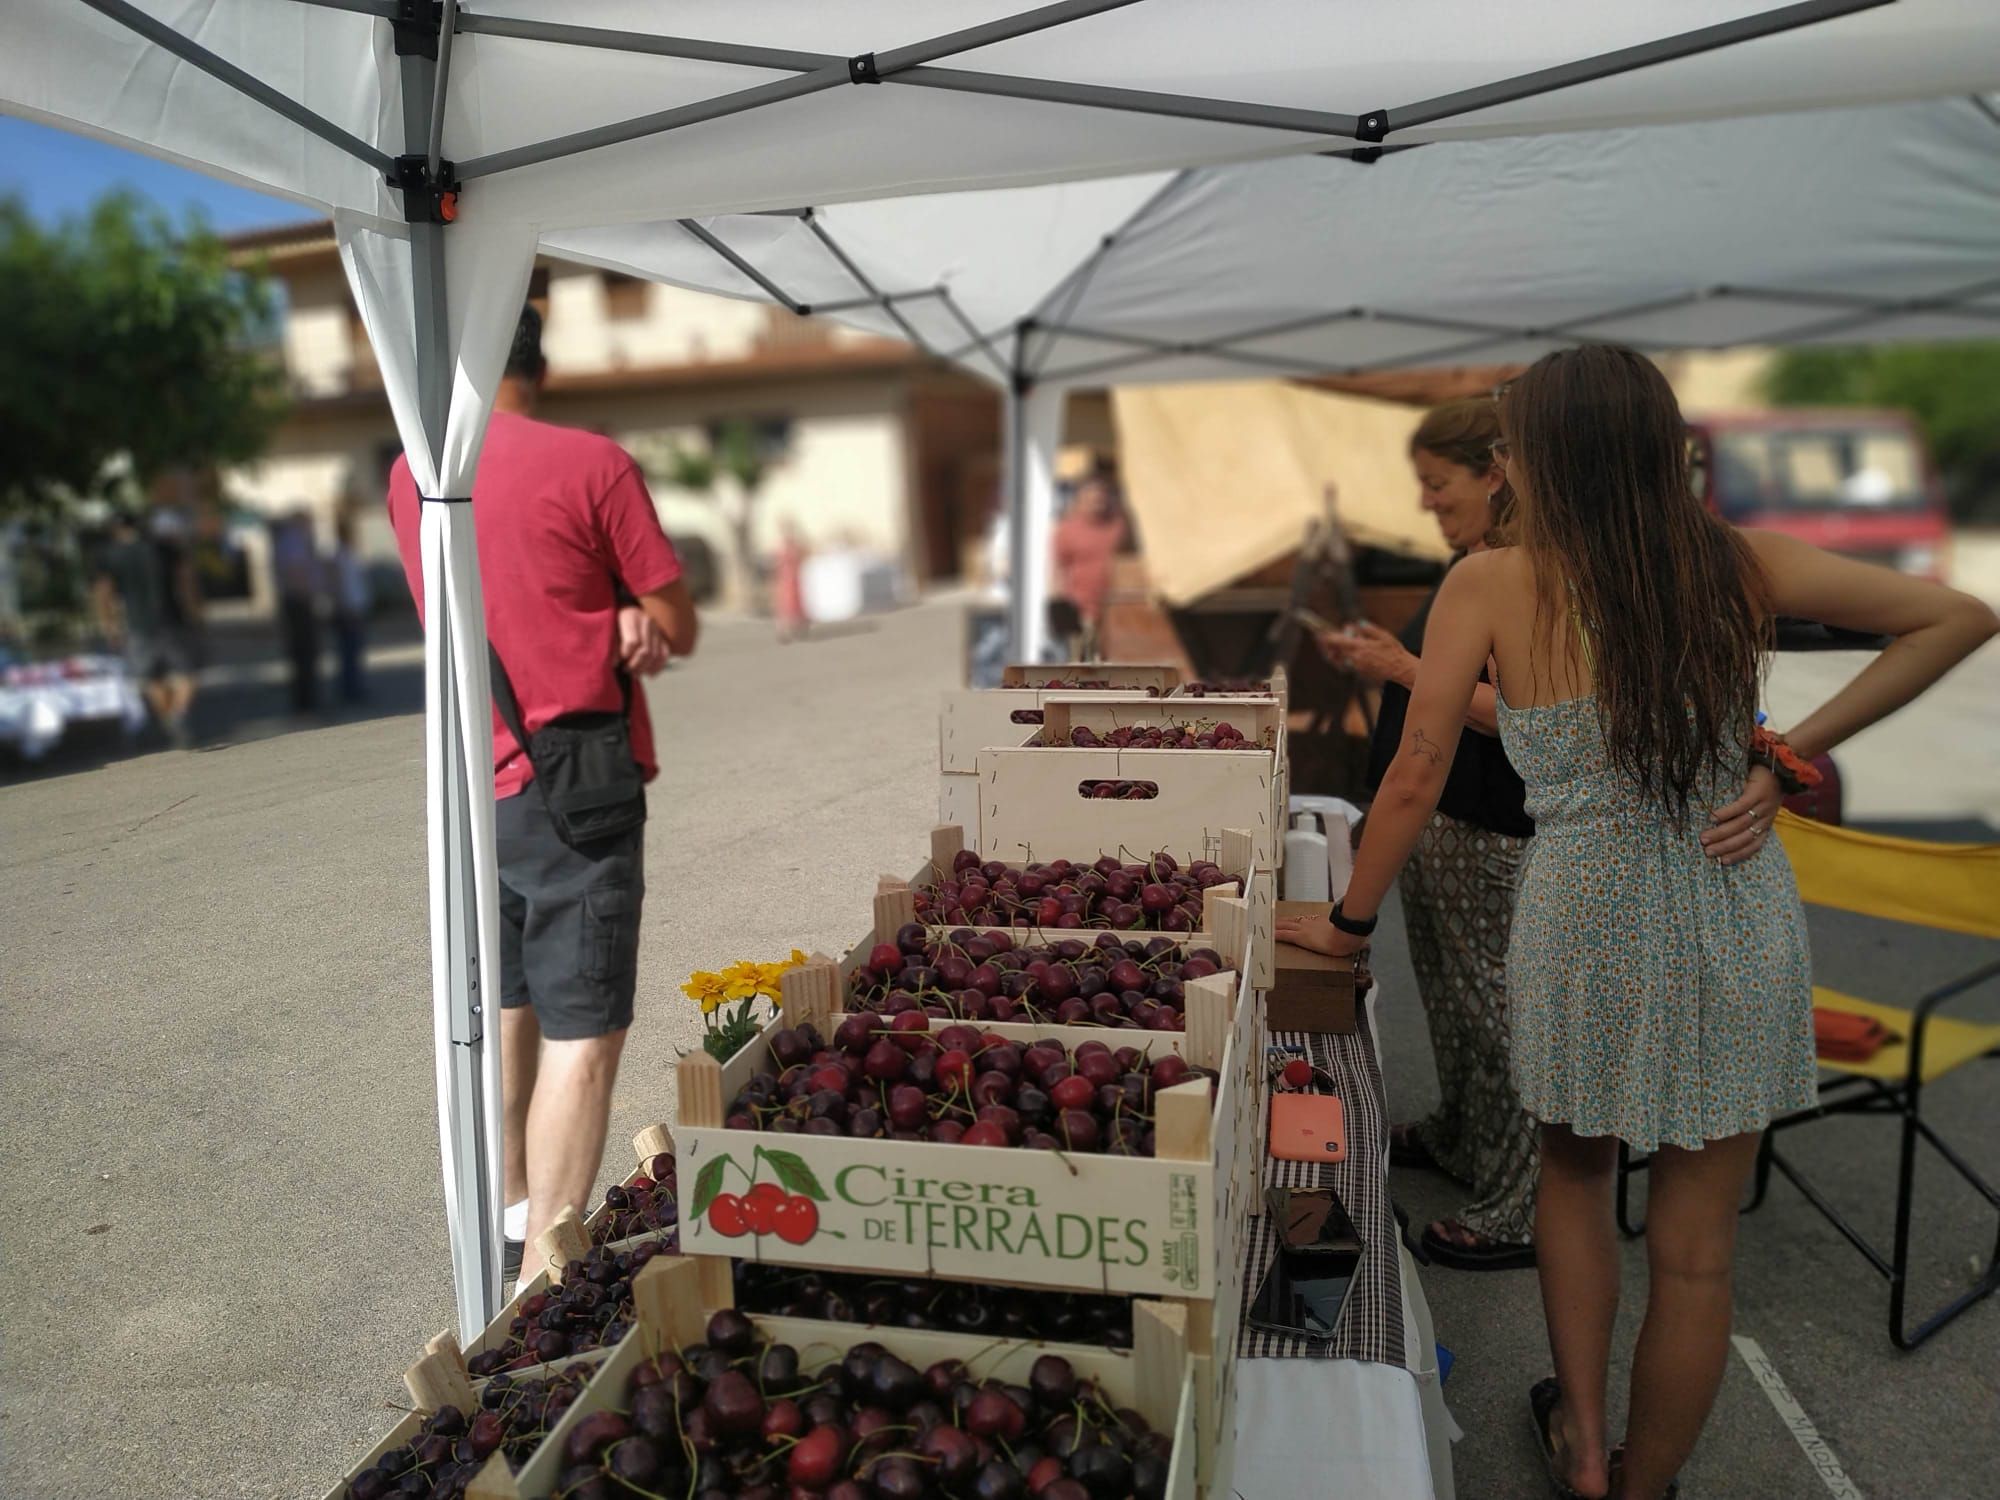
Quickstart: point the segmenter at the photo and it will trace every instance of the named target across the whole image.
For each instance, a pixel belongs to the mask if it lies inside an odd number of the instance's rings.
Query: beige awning
[[[1168,604],[1188,604],[1298,550],[1311,520],[1324,514],[1328,487],[1334,487],[1338,517],[1352,542],[1439,560],[1449,555],[1434,522],[1420,510],[1407,444],[1423,413],[1409,406],[1306,389],[1282,381],[1124,387],[1112,392],[1121,472],[1154,588]]]

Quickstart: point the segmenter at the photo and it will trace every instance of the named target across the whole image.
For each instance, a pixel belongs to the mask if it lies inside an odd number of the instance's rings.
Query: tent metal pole
[[[1135,4],[1139,0],[1058,0],[1049,4],[875,55],[876,70],[883,78],[918,65],[1002,42]]]
[[[1010,637],[1016,659],[1023,662],[1038,661],[1041,633],[1031,618],[1035,603],[1031,586],[1027,504],[1027,439],[1024,402],[1030,388],[1023,364],[1025,332],[1017,327],[1014,334],[1012,370],[1003,390],[1003,412],[1005,477],[1004,496],[1009,523]]]
[[[296,3],[369,15],[382,19],[394,19],[399,13],[396,0],[296,0]]]
[[[81,0],[86,5],[294,123],[388,177],[395,172],[395,160],[358,137],[124,0]]]
[[[426,158],[428,172],[432,179],[437,177],[440,165],[445,112],[459,0],[443,0],[435,84],[429,117]]]
[[[487,16],[463,16],[459,28],[494,35],[795,71],[795,77],[471,160],[458,166],[465,180],[702,123],[852,83],[897,84],[1375,142],[1399,130],[1693,55],[1886,4],[1894,0],[1807,0],[1758,15],[1621,49],[1404,106],[1362,115],[926,66],[934,60],[1139,3],[1135,0],[1059,0],[1054,4],[903,47],[844,59],[833,55]]]
[[[1038,373],[1036,378],[1069,381],[1080,377],[1136,367],[1156,361],[1182,357],[1208,357],[1251,368],[1289,375],[1314,375],[1326,372],[1323,362],[1239,351],[1224,343],[1211,344],[1194,342],[1178,344],[1119,338],[1113,341],[1139,346],[1136,353]]]
[[[647,115],[591,128],[561,137],[473,158],[457,165],[457,176],[463,181],[536,164],[727,117],[851,84],[845,62],[836,69],[831,67]]]
[[[1298,132],[1354,138],[1357,116],[1263,104],[925,66],[921,58],[947,55],[1023,33],[1017,20],[974,29],[983,40],[959,41],[973,31],[874,56],[875,81]],[[847,68],[849,60],[839,55],[577,26],[564,23],[470,14],[461,17],[459,29],[490,35],[804,73]],[[1081,8],[1058,6],[1031,13],[1066,12],[1029,29],[1039,29],[1136,2],[1131,0],[1100,1]],[[1005,34],[988,36],[998,26]]]
[[[901,330],[905,337],[927,356],[937,358],[937,352],[930,344],[837,243],[816,215],[804,220],[809,230],[876,306]]]
[[[1011,381],[1012,373],[1004,357],[994,345],[990,337],[982,334],[947,288],[939,288],[939,293],[948,312],[972,341],[955,352],[939,356],[949,362],[976,349],[985,354],[995,365],[1003,385]]]
[[[676,221],[684,230],[707,246],[782,306],[795,314],[803,316],[809,313],[810,306],[792,297],[697,220],[681,219]]]
[[[706,122],[841,86],[882,81],[898,72],[941,57],[1040,31],[1077,19],[1133,4],[1139,0],[1058,0],[1055,4],[879,54],[867,52],[850,59],[833,59],[802,74],[644,116],[603,125],[555,139],[476,157],[458,165],[456,174],[463,181]]]
[[[846,61],[833,55],[744,44],[711,41],[495,15],[467,13],[460,17],[459,28],[468,33],[682,59],[805,73]]]
[[[1385,111],[1373,111],[1368,118],[1384,117],[1368,134],[1378,141],[1387,130],[1401,130],[1695,55],[1879,7],[1894,0],[1805,0],[1799,3],[1459,91]]]
[[[1176,173],[1142,203],[1124,222],[1105,234],[1089,254],[1058,281],[1036,303],[1028,316],[1040,326],[1058,296],[1064,299],[1063,311],[1054,321],[1063,323],[1075,310],[1085,290],[1104,260],[1142,223],[1190,182],[1194,175],[1190,170],[1183,170]],[[1055,338],[1044,338],[1039,352],[1030,359],[1031,367],[1039,372],[1052,351]]]
[[[942,288],[930,287],[911,291],[850,298],[811,304],[811,311],[816,314],[832,314],[864,308],[885,306],[892,303],[910,302],[933,298],[941,298],[945,295]]]
[[[926,68],[904,71],[887,80],[904,85],[1132,113],[1352,139],[1358,136],[1361,121],[1357,115],[1256,103],[951,69]]]
[[[491,768],[469,766],[464,753],[465,707],[459,696],[451,594],[446,590],[428,604],[425,627],[440,642],[441,676],[439,721],[427,727],[431,753],[442,758],[444,805],[430,835],[442,838],[451,1090],[446,1102],[455,1149],[445,1148],[443,1167],[454,1183],[459,1222],[449,1226],[460,1337],[468,1342],[492,1320],[500,1306],[499,1205],[491,1190],[490,1165],[500,1143],[486,1137],[484,1047],[501,1045],[498,1030],[486,1030],[479,965],[479,919],[472,825],[475,799],[491,795]],[[418,406],[434,472],[442,469],[452,389],[444,225],[415,221],[409,225]],[[413,156],[426,147],[439,64],[420,55],[400,57],[405,139]],[[470,622],[474,639],[484,639],[484,620]]]

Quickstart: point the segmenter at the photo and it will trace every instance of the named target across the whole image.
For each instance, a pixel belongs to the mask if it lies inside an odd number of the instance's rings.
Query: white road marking
[[[1787,1428],[1792,1434],[1815,1471],[1835,1500],[1863,1500],[1862,1493],[1849,1478],[1807,1414],[1794,1397],[1766,1354],[1754,1339],[1738,1335],[1732,1337],[1732,1343]]]

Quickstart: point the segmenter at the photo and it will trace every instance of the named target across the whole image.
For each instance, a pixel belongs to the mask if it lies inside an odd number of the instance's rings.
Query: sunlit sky
[[[215,231],[226,233],[311,219],[315,213],[304,205],[261,195],[128,150],[20,119],[0,116],[0,196],[14,195],[23,199],[36,219],[49,224],[84,211],[103,194],[121,187],[136,191],[178,218],[190,207],[200,212]]]

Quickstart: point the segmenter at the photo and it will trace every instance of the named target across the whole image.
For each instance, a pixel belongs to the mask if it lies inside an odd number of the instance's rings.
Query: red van
[[[1697,488],[1712,509],[1733,524],[1785,532],[1817,546],[1942,582],[1948,572],[1949,522],[1942,489],[1920,430],[1899,410],[1799,409],[1689,417],[1688,423]]]

